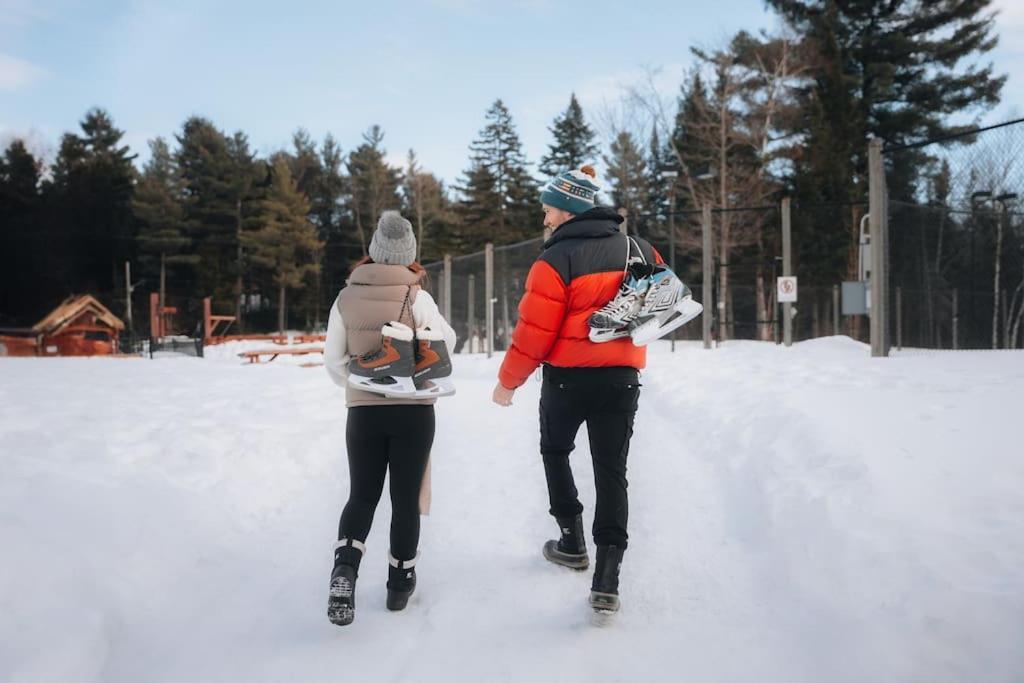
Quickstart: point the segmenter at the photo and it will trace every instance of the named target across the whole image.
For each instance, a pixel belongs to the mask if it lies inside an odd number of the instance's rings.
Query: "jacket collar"
[[[619,226],[624,218],[611,208],[603,207],[596,207],[571,219],[557,228],[545,243],[543,248],[547,248],[558,242],[568,239],[591,238],[604,238],[619,234]]]
[[[398,285],[411,286],[419,283],[421,276],[403,266],[373,263],[366,263],[355,268],[348,279],[348,285]]]

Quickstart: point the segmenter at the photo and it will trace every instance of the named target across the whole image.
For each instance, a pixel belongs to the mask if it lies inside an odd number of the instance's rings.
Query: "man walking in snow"
[[[569,461],[579,427],[586,421],[595,476],[596,506],[592,531],[597,550],[590,602],[596,611],[613,612],[618,609],[619,568],[628,543],[626,462],[639,396],[639,370],[645,366],[646,348],[634,346],[629,337],[598,344],[589,340],[589,317],[616,296],[623,279],[624,266],[629,254],[629,242],[619,229],[622,218],[613,210],[595,205],[598,188],[593,167],[586,166],[557,175],[541,192],[545,226],[554,231],[528,275],[511,346],[501,366],[492,399],[499,405],[510,406],[515,391],[543,363],[543,380],[540,407],[540,443],[549,494],[550,512],[559,524],[560,538],[546,542],[542,552],[550,562],[582,571],[589,565],[580,504]],[[648,263],[661,262],[657,252],[644,240],[634,238]]]

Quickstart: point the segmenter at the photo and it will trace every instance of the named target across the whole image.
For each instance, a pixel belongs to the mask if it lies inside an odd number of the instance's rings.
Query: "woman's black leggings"
[[[375,510],[382,493],[385,475],[390,469],[390,493],[392,504],[392,517],[390,535],[390,551],[397,560],[411,560],[416,556],[420,530],[419,495],[434,436],[435,414],[433,405],[379,405],[348,408],[346,435],[350,477],[350,494],[340,520],[338,537],[356,539],[364,542],[370,530]]]

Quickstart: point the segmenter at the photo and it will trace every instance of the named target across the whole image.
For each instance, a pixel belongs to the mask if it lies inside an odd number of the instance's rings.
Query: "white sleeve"
[[[455,331],[443,317],[431,295],[422,289],[417,295],[412,308],[412,314],[417,328],[429,327],[442,333],[443,338],[450,353],[454,353],[455,346],[457,341]]]
[[[327,333],[324,350],[324,366],[333,383],[343,388],[347,387],[348,363],[350,359],[347,348],[347,335],[343,320],[335,301],[330,310]]]

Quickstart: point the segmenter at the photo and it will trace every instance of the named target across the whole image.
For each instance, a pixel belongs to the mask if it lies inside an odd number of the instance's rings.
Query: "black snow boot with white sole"
[[[547,541],[543,548],[544,557],[553,563],[576,570],[584,570],[588,568],[589,564],[583,527],[582,515],[566,518],[556,518],[561,534],[559,539]]]
[[[415,565],[419,555],[411,560],[403,561],[396,560],[389,552],[389,576],[387,584],[387,593],[386,608],[391,611],[399,611],[404,610],[416,587],[416,580]]]
[[[620,604],[618,595],[619,573],[624,552],[624,548],[614,546],[598,545],[596,556],[596,564],[590,597],[590,603],[595,612],[602,614],[609,614],[617,612]]]
[[[360,562],[365,550],[365,544],[355,539],[342,539],[335,545],[335,561],[329,586],[328,617],[333,624],[343,626],[351,624],[354,619],[355,602],[354,598],[356,581]]]

